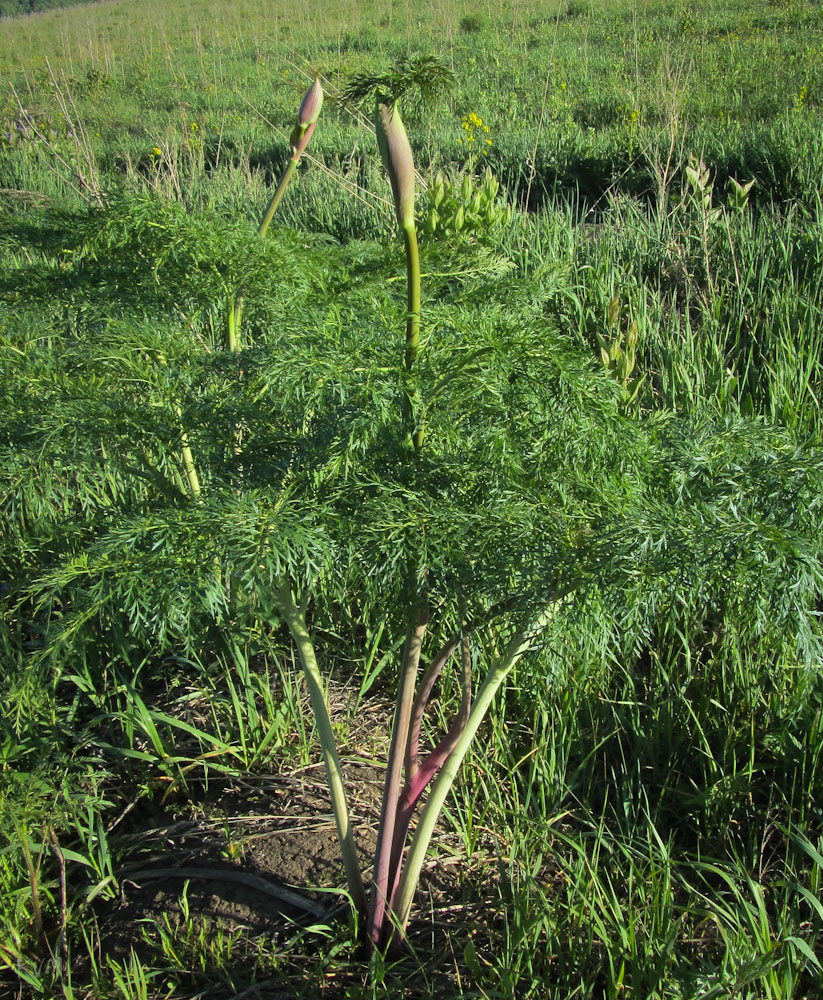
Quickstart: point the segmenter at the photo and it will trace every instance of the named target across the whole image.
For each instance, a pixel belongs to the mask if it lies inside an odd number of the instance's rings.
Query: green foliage
[[[727,181],[727,193],[730,208],[738,212],[743,212],[748,206],[749,195],[756,182],[755,178],[741,185],[736,179],[729,177]]]
[[[638,332],[636,320],[631,320],[624,331],[621,327],[621,308],[619,299],[615,297],[609,302],[606,312],[605,334],[596,331],[601,363],[625,388],[635,367]]]
[[[820,11],[814,3],[650,5],[640,19],[621,1],[564,4],[558,18],[519,7],[462,32],[458,14],[357,25],[247,11],[225,44],[225,6],[197,1],[194,33],[173,5],[139,7],[169,42],[148,52],[118,6],[90,6],[81,20],[41,18],[2,22],[4,67],[22,100],[0,106],[0,402],[5,417],[0,435],[0,769],[0,986],[38,996],[263,989],[264,976],[295,992],[334,988],[349,995],[813,996],[819,982],[823,743],[820,703],[821,283]],[[207,812],[222,781],[254,790],[270,770],[315,759],[274,591],[285,577],[303,599],[327,669],[368,698],[382,697],[395,675],[411,572],[428,583],[433,611],[425,659],[463,618],[499,613],[473,637],[476,670],[484,669],[521,620],[561,593],[541,646],[515,667],[446,806],[443,849],[472,859],[447,900],[431,895],[436,920],[451,923],[451,951],[440,965],[427,913],[410,930],[423,967],[376,962],[366,986],[349,930],[321,922],[272,944],[193,923],[160,924],[130,953],[98,965],[98,905],[122,892],[138,814]],[[253,233],[288,147],[248,105],[287,122],[306,83],[295,79],[293,51],[307,51],[331,81],[362,76],[394,85],[380,69],[394,59],[410,81],[417,43],[456,74],[451,102],[408,128],[418,163],[444,175],[423,197],[436,233],[424,245],[421,358],[411,380],[402,369],[403,278],[373,144],[343,109],[327,109],[311,150],[332,175],[308,162],[282,210],[284,224],[262,244]],[[489,169],[463,198],[461,120],[473,108],[493,130]],[[89,210],[68,182],[91,161],[78,144],[81,121],[109,207]],[[244,351],[230,358],[223,349],[226,295],[245,288]],[[410,397],[427,427],[421,461],[398,429]],[[489,178],[500,183],[468,239],[451,237]],[[460,699],[459,681],[445,671],[435,721],[446,727]],[[55,104],[44,53],[74,105],[71,127]],[[202,484],[202,503],[193,503],[181,451],[187,440]],[[74,979],[61,977],[63,941]]]
[[[511,221],[512,209],[504,197],[497,195],[501,187],[488,166],[480,178],[468,172],[453,179],[439,172],[426,190],[421,209],[423,231],[431,236],[453,236],[461,233],[482,238],[493,237],[494,231]]]
[[[341,92],[341,103],[357,106],[369,101],[393,105],[402,99],[413,107],[425,107],[433,104],[438,97],[452,89],[454,85],[454,73],[433,56],[423,55],[400,60],[387,74],[356,74]]]
[[[488,27],[488,19],[485,14],[481,13],[465,14],[459,21],[460,30],[468,34],[476,34]]]

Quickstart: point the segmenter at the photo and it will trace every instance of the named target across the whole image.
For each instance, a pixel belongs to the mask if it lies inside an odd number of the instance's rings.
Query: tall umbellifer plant
[[[302,662],[322,749],[349,889],[355,906],[366,919],[367,937],[375,948],[401,948],[414,894],[435,825],[465,755],[504,678],[532,644],[548,620],[547,604],[531,612],[493,657],[487,674],[472,702],[470,635],[494,616],[494,609],[475,622],[463,619],[435,652],[421,677],[421,656],[427,636],[430,612],[427,590],[427,567],[409,557],[402,600],[405,632],[370,892],[368,898],[356,847],[318,659],[306,620],[307,598],[299,601],[292,581],[281,581],[274,600],[289,629]],[[448,73],[431,60],[421,60],[388,77],[358,79],[349,92],[349,99],[373,96],[375,126],[379,147],[391,184],[397,220],[404,242],[407,271],[407,316],[401,380],[401,438],[396,454],[412,480],[424,458],[424,404],[416,385],[416,370],[420,354],[420,266],[414,215],[415,170],[412,152],[399,109],[399,94],[423,80],[427,86],[446,82]],[[421,723],[428,701],[443,667],[459,650],[462,693],[459,711],[444,737],[423,760],[420,754]],[[407,853],[406,842],[415,810],[428,786],[432,786]]]

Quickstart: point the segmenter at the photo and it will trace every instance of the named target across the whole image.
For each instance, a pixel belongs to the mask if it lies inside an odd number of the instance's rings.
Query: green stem
[[[325,765],[326,773],[348,886],[354,906],[361,915],[365,915],[367,908],[366,896],[357,852],[354,840],[342,777],[342,769],[337,751],[321,676],[312,642],[308,632],[303,611],[299,609],[295,603],[288,583],[283,583],[277,590],[278,605],[298,650],[305,676]]]
[[[201,497],[201,487],[192,452],[186,431],[181,426],[181,449],[184,467],[186,472],[192,494],[195,501],[200,501]],[[178,418],[182,421],[182,407],[177,404],[176,409]]]
[[[296,168],[299,158],[291,158],[279,181],[276,189],[258,229],[258,236],[261,237],[265,236],[277,208]]]
[[[279,180],[277,187],[258,228],[258,237],[264,237],[270,225],[274,215],[286,189],[293,175],[300,156],[296,158],[291,158]],[[234,352],[238,351],[244,301],[243,291],[239,290],[230,300],[228,318],[228,337],[227,346],[229,351]]]
[[[181,440],[183,460],[193,497],[198,502],[201,498],[201,488],[191,449],[188,443],[187,435],[183,433]]]
[[[420,260],[415,226],[413,219],[403,227],[404,242],[407,270],[407,307],[405,365],[407,371],[411,372],[419,353],[419,343],[421,300]],[[413,391],[409,385],[407,419],[409,423],[415,452],[419,454],[422,449],[424,432],[420,415],[416,410]]]
[[[28,835],[26,827],[22,825],[17,831],[18,835],[18,842],[22,845],[32,896],[32,914],[36,931],[40,939],[40,944],[44,946],[47,954],[50,950],[44,928],[40,904],[39,883],[40,857],[36,869],[33,863],[28,843]]]
[[[235,353],[238,349],[238,326],[237,322],[238,304],[238,298],[240,298],[240,292],[235,295],[230,295],[229,300],[227,350]]]
[[[406,638],[386,772],[374,866],[372,894],[367,934],[377,948],[383,946],[385,933],[385,917],[389,891],[391,855],[400,788],[402,766],[407,743],[418,668],[426,626],[425,617],[414,626],[410,626]]]
[[[430,841],[436,824],[464,757],[499,688],[514,665],[532,646],[535,638],[543,629],[551,618],[552,611],[550,607],[533,622],[517,632],[511,642],[493,662],[473,704],[467,723],[452,753],[439,772],[419,820],[408,854],[394,904],[395,915],[400,928],[405,930],[414,895]]]
[[[235,320],[236,342],[235,346],[228,345],[230,350],[239,350],[239,340],[244,304],[244,293],[241,291],[236,294],[234,306]]]
[[[405,363],[407,369],[411,370],[419,352],[419,338],[421,303],[421,286],[419,252],[415,226],[413,220],[403,227],[404,243],[407,268],[407,317]]]
[[[230,353],[239,354],[240,350],[240,330],[244,300],[243,290],[239,290],[229,296],[228,328],[227,349]],[[234,426],[232,451],[235,457],[242,452],[243,427],[239,423]]]

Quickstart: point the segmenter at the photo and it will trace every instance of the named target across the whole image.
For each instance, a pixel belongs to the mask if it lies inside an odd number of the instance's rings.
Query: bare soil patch
[[[340,949],[341,958],[324,961],[335,927],[344,940],[351,913],[344,895],[334,888],[345,884],[338,840],[321,761],[275,774],[228,780],[222,788],[192,786],[155,804],[143,804],[118,829],[118,841],[127,855],[119,871],[119,897],[114,901],[96,903],[100,933],[100,952],[123,962],[132,950],[149,965],[166,937],[185,942],[192,952],[209,957],[199,938],[233,940],[232,981],[245,983],[250,996],[344,996],[353,983],[364,983],[368,962],[361,948]],[[431,859],[424,872],[409,933],[412,954],[398,969],[411,990],[408,996],[428,996],[436,980],[443,996],[458,992],[463,951],[470,938],[478,954],[491,947],[492,925],[500,905],[495,857],[486,851],[467,865],[462,842],[453,832],[441,831],[435,838]],[[350,734],[351,753],[344,758],[347,790],[360,855],[367,877],[375,846],[383,773],[373,762],[388,745],[388,730],[375,724],[377,712],[360,712],[359,733]],[[298,954],[290,950],[281,975],[258,982],[261,954],[273,954],[302,930],[306,933]],[[220,998],[247,994],[216,985],[201,996]],[[357,748],[368,750],[369,758],[358,757]],[[381,719],[391,714],[381,705]]]

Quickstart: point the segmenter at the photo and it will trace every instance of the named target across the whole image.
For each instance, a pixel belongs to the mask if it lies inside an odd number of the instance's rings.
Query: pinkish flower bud
[[[316,74],[314,82],[304,96],[299,109],[297,123],[290,137],[292,160],[298,160],[307,147],[322,108],[324,96],[323,90],[318,76]]]
[[[324,94],[319,78],[319,74],[315,74],[315,79],[312,85],[307,91],[301,103],[298,113],[298,124],[307,126],[316,122],[323,106]]]
[[[396,103],[390,105],[378,102],[376,108],[375,121],[378,143],[382,160],[390,179],[398,221],[401,228],[414,228],[414,195],[415,175],[413,157],[409,141]]]

